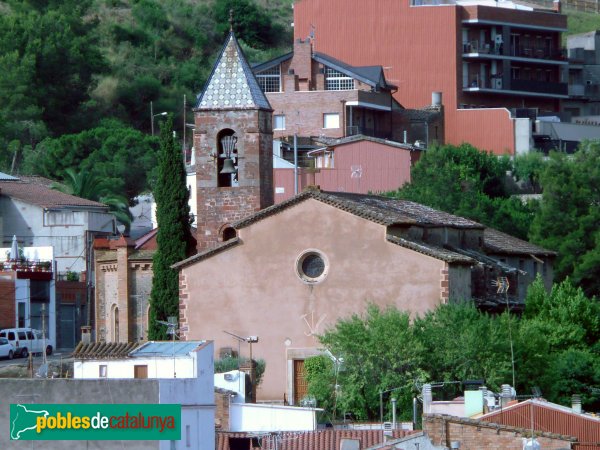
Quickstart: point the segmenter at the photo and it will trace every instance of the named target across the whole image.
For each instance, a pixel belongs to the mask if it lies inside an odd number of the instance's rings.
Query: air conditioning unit
[[[502,78],[494,78],[493,81],[493,88],[496,89],[503,89],[503,82]]]

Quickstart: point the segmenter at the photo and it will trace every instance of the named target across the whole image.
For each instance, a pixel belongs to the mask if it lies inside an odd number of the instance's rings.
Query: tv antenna
[[[172,346],[173,364],[173,368],[174,378],[176,378],[176,370],[175,347],[175,338],[179,330],[177,327],[177,316],[169,316],[166,321],[157,320],[156,322],[162,325],[167,326],[167,335],[172,335]]]

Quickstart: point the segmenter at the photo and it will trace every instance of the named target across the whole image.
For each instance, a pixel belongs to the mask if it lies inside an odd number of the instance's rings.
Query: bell
[[[230,158],[226,158],[224,161],[222,171],[221,169],[220,174],[231,174],[236,173],[236,169],[234,165],[233,160]]]

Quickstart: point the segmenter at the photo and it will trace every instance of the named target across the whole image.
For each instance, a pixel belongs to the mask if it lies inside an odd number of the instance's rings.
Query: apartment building
[[[553,9],[534,8],[511,1],[466,0],[379,0],[372,2],[353,0],[297,0],[294,5],[294,33],[296,39],[312,36],[314,49],[354,65],[381,64],[385,69],[386,79],[398,88],[393,97],[406,108],[417,108],[428,103],[432,91],[442,92],[444,101],[444,136],[447,143],[458,144],[466,142],[498,154],[513,154],[528,151],[532,142],[532,122],[535,116],[559,112],[560,100],[569,98],[566,77],[568,63],[561,47],[561,34],[567,27],[566,16],[560,13],[560,3],[555,2]]]

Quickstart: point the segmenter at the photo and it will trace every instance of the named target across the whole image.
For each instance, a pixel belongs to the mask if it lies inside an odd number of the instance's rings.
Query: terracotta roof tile
[[[218,431],[216,435],[217,450],[230,450],[229,443],[229,438],[243,438],[258,437],[260,441],[260,448],[266,450],[339,450],[342,439],[357,439],[360,443],[360,449],[365,449],[380,443],[384,442],[383,430],[333,430],[329,429],[324,430],[305,432],[262,433],[235,433]],[[416,432],[400,430],[396,430],[392,433],[394,438],[399,438]]]
[[[142,343],[95,343],[85,344],[81,341],[72,353],[72,357],[76,359],[115,359],[127,357],[129,353],[139,347]]]
[[[39,184],[33,181],[19,180],[21,181],[0,181],[0,195],[8,196],[27,203],[36,205],[45,208],[72,207],[95,208],[101,208],[108,211],[108,207],[104,204],[60,192],[51,188],[44,184]]]

